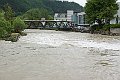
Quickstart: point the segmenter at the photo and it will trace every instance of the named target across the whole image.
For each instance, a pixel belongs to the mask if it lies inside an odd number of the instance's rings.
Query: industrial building
[[[67,10],[67,12],[65,13],[55,13],[54,18],[54,20],[67,21],[71,21],[76,24],[85,24],[85,12],[80,12],[82,13],[76,12],[75,12],[72,10]]]

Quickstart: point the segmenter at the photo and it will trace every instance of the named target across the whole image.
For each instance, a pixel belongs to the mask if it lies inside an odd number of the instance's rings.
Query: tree
[[[14,14],[13,10],[12,9],[9,5],[10,4],[6,4],[5,6],[4,4],[4,12],[5,12],[4,16],[7,21],[9,21],[13,20]]]
[[[0,38],[4,38],[8,36],[11,32],[13,28],[12,27],[9,21],[6,21],[4,18],[4,13],[6,13],[2,10],[0,10]]]
[[[44,18],[48,20],[49,18],[49,14],[48,10],[47,10],[43,8],[40,9],[41,14],[41,18]]]
[[[113,19],[115,14],[117,13],[118,7],[117,3],[115,2],[118,0],[90,0],[86,3],[85,10],[88,22],[91,23],[92,23],[96,20],[99,24],[100,26],[102,22],[102,20],[105,20],[107,24],[108,23],[109,23],[111,19]]]
[[[25,19],[33,20],[40,19],[41,15],[41,13],[39,9],[37,8],[33,9],[31,9],[26,12],[23,16],[24,20]]]
[[[23,20],[22,21],[19,17],[15,17],[17,18],[13,21],[14,31],[14,32],[19,33],[21,33],[27,26],[25,24]]]
[[[0,10],[0,20],[3,20],[4,18],[4,12],[1,8]]]
[[[23,16],[23,19],[36,20],[40,20],[41,18],[50,19],[51,17],[49,12],[47,12],[49,11],[43,8],[39,9],[40,8],[34,8],[36,9],[31,9],[26,12]]]

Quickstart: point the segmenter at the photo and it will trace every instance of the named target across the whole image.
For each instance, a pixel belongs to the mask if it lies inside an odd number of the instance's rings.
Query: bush
[[[14,27],[12,27],[10,22],[5,20],[4,17],[4,11],[2,10],[0,10],[0,38],[5,38],[9,36],[10,35],[13,28]]]
[[[8,36],[8,32],[4,29],[0,27],[0,39],[2,38],[6,38],[4,37]]]
[[[10,37],[10,41],[15,42],[17,42],[20,36],[20,34],[18,33],[12,33]]]
[[[110,25],[105,25],[103,26],[103,30],[109,30],[111,28],[120,28],[120,24],[108,24]]]
[[[110,25],[105,25],[103,26],[103,30],[107,31],[108,30],[110,29],[111,25],[109,24]]]
[[[25,25],[24,21],[22,21],[18,16],[13,22],[14,32],[19,33],[23,31],[27,26]]]
[[[0,9],[0,19],[4,19],[4,11]]]
[[[24,32],[21,32],[20,35],[22,36],[26,36],[28,34]]]
[[[114,28],[120,28],[120,24],[111,24],[111,26],[109,27]]]
[[[0,22],[0,38],[4,38],[10,35],[12,30],[11,24],[7,21],[5,19],[1,19]]]

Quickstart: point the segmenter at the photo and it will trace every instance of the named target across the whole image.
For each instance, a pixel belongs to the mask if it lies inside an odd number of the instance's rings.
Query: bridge
[[[72,29],[74,26],[72,21],[66,21],[52,20],[24,20],[24,21],[28,26],[28,28],[38,28],[42,29],[47,28],[52,28],[65,29]]]

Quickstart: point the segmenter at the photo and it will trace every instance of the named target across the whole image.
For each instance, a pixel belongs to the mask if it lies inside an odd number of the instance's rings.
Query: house
[[[82,13],[76,12],[75,12],[72,10],[67,10],[67,12],[65,13],[55,13],[54,18],[54,20],[66,21],[70,21],[74,23],[75,24],[85,24],[85,12],[80,12]]]

